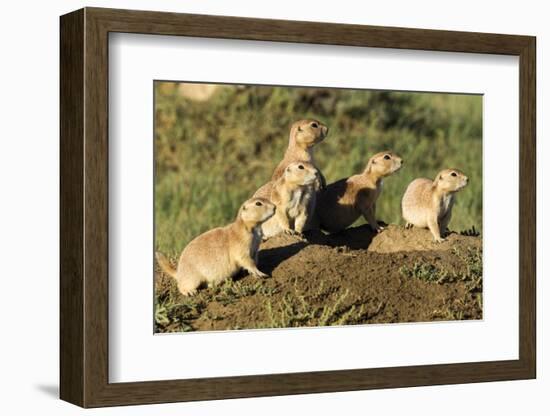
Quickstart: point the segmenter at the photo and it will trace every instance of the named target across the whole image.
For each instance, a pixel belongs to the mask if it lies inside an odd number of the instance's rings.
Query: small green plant
[[[258,323],[258,328],[279,328],[303,326],[315,326],[344,325],[364,314],[362,305],[359,309],[354,305],[342,308],[342,304],[349,295],[349,289],[342,293],[328,304],[322,306],[315,306],[310,302],[319,297],[326,297],[327,293],[323,289],[323,283],[312,295],[303,295],[295,283],[293,293],[287,294],[274,306],[269,299],[266,303],[266,322]]]
[[[454,247],[453,252],[457,257],[461,259],[464,265],[464,270],[456,274],[456,278],[460,280],[469,282],[469,290],[473,291],[477,289],[481,290],[483,271],[483,265],[482,248],[467,247],[466,251],[455,248]]]
[[[404,265],[399,270],[402,275],[408,278],[416,278],[424,281],[442,283],[449,279],[450,274],[447,270],[442,270],[438,268],[432,264],[428,263],[423,263],[415,262],[412,267]]]
[[[183,297],[175,294],[170,291],[162,297],[157,296],[154,313],[156,329],[155,332],[176,332],[193,330],[191,322],[199,317],[207,307],[206,303],[202,297],[198,296]]]
[[[483,309],[482,294],[478,292],[477,294],[476,292],[476,299],[478,306],[481,310]]]
[[[408,278],[416,278],[427,282],[446,283],[461,281],[467,282],[469,291],[472,292],[481,289],[483,270],[482,251],[480,248],[468,247],[465,252],[457,248],[453,248],[453,254],[457,256],[463,263],[463,267],[453,270],[448,270],[439,268],[433,264],[416,262],[411,266],[406,265],[402,266],[399,270],[402,275]]]
[[[236,302],[240,299],[258,294],[268,296],[270,296],[278,292],[277,288],[266,285],[265,281],[261,280],[256,280],[252,282],[245,282],[241,280],[236,282],[229,279],[222,283],[211,288],[211,293],[212,299],[226,306]]]
[[[155,305],[155,321],[158,325],[165,326],[170,323],[170,320],[168,316],[168,310],[165,304],[163,303],[159,303],[157,299],[157,301]]]

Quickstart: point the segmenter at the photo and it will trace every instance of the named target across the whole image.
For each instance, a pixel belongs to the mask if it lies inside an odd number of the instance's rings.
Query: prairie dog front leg
[[[251,274],[255,276],[260,278],[264,278],[268,277],[268,275],[259,270],[254,260],[249,256],[246,256],[246,255],[241,257],[238,261],[238,262],[240,266]]]
[[[376,225],[380,230],[384,230],[386,228],[384,227],[379,225],[379,224],[376,218],[376,203],[377,202],[373,203],[371,208],[372,216],[374,220]]]
[[[316,179],[314,183],[314,190],[318,192],[326,188],[326,180],[323,174],[319,171]]]
[[[307,192],[305,203],[301,208],[294,222],[294,228],[298,233],[302,234],[307,227],[308,229],[312,228],[312,220],[315,214],[316,198],[315,188],[309,188],[305,191]]]
[[[282,211],[278,211],[275,216],[277,219],[280,228],[284,233],[291,234],[294,232],[291,228],[289,219],[287,213]]]
[[[440,223],[440,232],[443,234],[441,235],[446,235],[448,232],[448,225],[451,219],[452,215],[452,211],[450,210],[448,210],[446,214],[442,217],[439,223]]]
[[[373,206],[363,209],[363,213],[362,211],[364,217],[368,222],[372,229],[378,233],[378,232],[382,231],[382,229],[378,224],[375,217],[374,206]]]
[[[300,214],[296,217],[294,225],[294,228],[297,233],[302,234],[306,225],[308,218],[307,210],[302,211],[304,212],[300,212]]]
[[[439,243],[444,241],[444,238],[441,237],[440,232],[440,228],[438,222],[437,216],[430,216],[428,219],[427,223],[428,227],[432,234],[434,238],[434,241]]]

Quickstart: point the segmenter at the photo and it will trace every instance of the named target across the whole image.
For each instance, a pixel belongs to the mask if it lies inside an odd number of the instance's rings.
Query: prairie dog
[[[156,253],[157,261],[164,272],[177,280],[178,288],[183,295],[193,295],[202,282],[215,284],[233,276],[241,268],[258,277],[268,277],[257,268],[257,255],[259,246],[262,239],[261,225],[275,214],[275,205],[263,198],[251,198],[240,207],[236,220],[227,226],[213,229],[206,232],[193,239],[183,250],[178,262],[177,269],[173,268],[165,256],[161,252]]]
[[[441,237],[446,233],[451,217],[455,194],[468,184],[468,177],[462,172],[456,169],[445,169],[438,173],[434,181],[426,178],[420,178],[416,179],[409,184],[402,199],[402,214],[407,223],[406,227],[409,228],[414,225],[423,228],[428,228],[431,232],[435,241],[440,243],[445,239]]]
[[[315,166],[313,154],[313,147],[318,143],[324,140],[328,133],[328,127],[319,121],[312,119],[306,119],[295,122],[291,127],[289,138],[289,143],[283,159],[276,168],[270,180],[274,181],[282,177],[286,168],[290,163],[300,161],[308,162]],[[326,184],[325,180],[319,170],[319,181],[315,184],[316,190],[323,188]]]
[[[315,197],[315,191],[312,185],[318,178],[318,171],[311,163],[305,162],[292,162],[286,167],[282,176],[276,180],[268,183],[260,188],[254,195],[254,197],[263,197],[269,199],[276,207],[276,212],[274,216],[261,225],[264,240],[283,232],[289,234],[297,234],[301,235],[307,222],[311,200]]]
[[[375,154],[370,158],[363,173],[342,179],[327,186],[318,196],[316,213],[322,229],[332,233],[340,231],[351,225],[362,215],[376,232],[382,231],[376,220],[376,201],[382,190],[383,179],[399,170],[403,164],[402,158],[390,151]]]

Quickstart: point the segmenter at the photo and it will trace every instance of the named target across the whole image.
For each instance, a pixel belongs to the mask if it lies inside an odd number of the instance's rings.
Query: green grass
[[[181,297],[174,293],[169,293],[156,297],[155,312],[154,319],[155,317],[156,332],[185,332],[192,331],[191,322],[200,317],[206,308],[207,304],[205,300],[201,297]]]
[[[433,282],[441,284],[452,282],[462,281],[467,283],[467,287],[469,292],[481,291],[482,286],[483,262],[482,250],[475,248],[468,248],[465,252],[454,247],[453,253],[459,260],[462,267],[459,267],[455,270],[442,269],[432,263],[416,262],[411,266],[404,265],[400,267],[399,271],[402,276],[409,278],[414,278],[429,282]]]
[[[465,286],[465,292],[462,298],[456,298],[451,305],[441,309],[435,310],[432,315],[432,319],[457,320],[470,319],[464,316],[464,306],[472,299],[480,310],[483,310],[483,289],[482,280],[483,268],[482,249],[470,247],[465,250],[453,249],[453,253],[459,260],[461,265],[454,270],[442,269],[431,263],[427,263],[415,262],[411,267],[403,266],[398,270],[403,277],[419,279],[428,282],[439,284],[462,282]]]
[[[266,316],[264,320],[256,323],[256,328],[282,328],[312,326],[337,326],[364,323],[379,313],[383,309],[384,305],[381,301],[374,310],[370,311],[365,304],[349,304],[350,293],[348,289],[337,294],[332,300],[329,301],[322,281],[314,292],[305,293],[296,286],[284,296],[281,300],[274,302],[267,300],[265,306]],[[315,301],[319,298],[328,300],[321,306]]]
[[[270,296],[276,293],[277,289],[265,285],[261,280],[257,279],[252,283],[246,283],[239,281],[226,280],[224,283],[213,288],[213,292],[211,300],[216,301],[225,306],[236,302],[242,298],[252,296],[257,294],[265,296]]]
[[[272,87],[246,87],[222,86],[208,101],[198,102],[184,98],[179,92],[177,83],[155,83],[155,150],[156,154],[155,199],[156,248],[175,257],[191,239],[208,229],[226,224],[234,219],[238,207],[269,179],[287,146],[289,126],[296,120],[308,117],[320,119],[330,127],[328,138],[315,151],[317,163],[329,183],[362,171],[371,155],[379,151],[391,149],[403,157],[406,163],[401,171],[385,181],[383,193],[377,203],[377,216],[388,223],[402,223],[400,215],[400,199],[408,183],[416,177],[434,177],[442,168],[455,167],[466,172],[471,182],[458,196],[450,226],[453,230],[482,229],[482,100],[481,96],[443,94]]]
[[[362,308],[357,311],[355,306],[342,308],[342,304],[349,294],[349,289],[338,296],[332,303],[321,306],[314,306],[310,303],[311,299],[317,296],[324,296],[322,281],[316,292],[312,294],[305,295],[295,287],[293,292],[287,293],[282,300],[273,306],[271,300],[267,300],[266,307],[267,317],[266,322],[261,322],[257,323],[257,328],[282,328],[306,326],[316,326],[343,325],[362,314]]]
[[[240,299],[257,295],[268,297],[278,292],[278,289],[267,286],[260,280],[256,279],[251,282],[235,281],[229,279],[215,286],[199,291],[195,296],[181,296],[178,291],[175,285],[171,285],[171,288],[163,291],[157,291],[155,310],[155,316],[156,332],[185,332],[193,330],[191,323],[202,315],[211,320],[223,319],[221,317],[212,315],[207,311],[208,303],[217,302],[224,306],[226,306],[237,303]]]
[[[447,270],[443,270],[430,263],[424,263],[416,262],[410,267],[406,266],[402,266],[399,270],[402,275],[409,278],[416,278],[424,281],[442,283],[447,279],[449,274]]]

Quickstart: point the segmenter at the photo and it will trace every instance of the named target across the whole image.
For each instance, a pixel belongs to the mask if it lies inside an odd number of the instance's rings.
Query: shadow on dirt
[[[331,247],[340,247],[344,246],[353,250],[368,249],[373,239],[377,235],[368,224],[356,227],[346,229],[338,233],[330,234],[325,234],[320,231],[312,231],[307,234],[307,240],[312,244],[324,245]]]
[[[271,248],[264,249],[259,252],[259,268],[266,273],[271,275],[273,271],[278,265],[297,254],[302,249],[307,246],[307,242],[297,242],[289,245]]]

